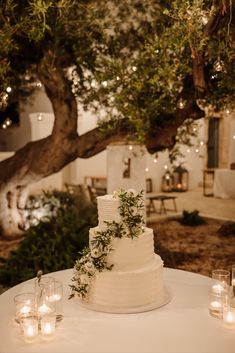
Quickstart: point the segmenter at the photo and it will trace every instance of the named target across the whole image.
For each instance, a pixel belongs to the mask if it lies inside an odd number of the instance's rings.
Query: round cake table
[[[64,318],[58,325],[53,339],[49,341],[44,341],[39,334],[35,342],[28,343],[24,341],[18,326],[14,321],[14,308],[13,299],[16,294],[26,291],[32,286],[33,280],[26,281],[4,292],[0,297],[0,310],[1,314],[0,325],[0,353],[63,353],[67,352],[72,353],[146,353],[177,353],[235,353],[235,329],[225,327],[221,320],[210,316],[208,310],[208,293],[211,283],[211,278],[185,271],[164,268],[164,274],[165,282],[171,294],[171,299],[169,303],[159,308],[146,312],[127,314],[112,314],[89,310],[81,306],[75,298],[69,300],[71,278],[73,274],[71,269],[56,272],[49,274],[64,284]]]

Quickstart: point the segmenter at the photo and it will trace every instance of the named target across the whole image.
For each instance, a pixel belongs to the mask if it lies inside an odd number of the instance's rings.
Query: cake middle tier
[[[137,237],[132,238],[128,237],[117,238],[113,238],[111,242],[111,248],[113,249],[108,254],[106,258],[108,265],[113,265],[113,271],[128,271],[137,269],[145,266],[149,264],[153,261],[154,255],[154,247],[153,230],[149,228],[145,227],[142,233]],[[95,240],[95,238],[100,229],[99,227],[95,227],[90,229],[89,233],[89,237],[90,247],[92,250],[92,240]]]

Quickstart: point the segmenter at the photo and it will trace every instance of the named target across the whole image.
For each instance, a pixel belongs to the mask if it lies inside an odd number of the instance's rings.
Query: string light
[[[195,153],[199,153],[199,149],[197,147],[195,150]]]
[[[133,146],[131,144],[129,147],[129,150],[132,150],[133,148]]]
[[[117,75],[116,80],[119,81],[120,79],[119,75],[118,77]]]
[[[7,127],[6,123],[3,123],[2,126],[3,129],[6,129]]]
[[[103,81],[102,84],[102,86],[106,88],[108,84],[108,82],[107,81]]]
[[[8,117],[5,121],[5,123],[8,127],[9,126],[12,124],[12,120]]]
[[[147,166],[145,169],[145,172],[148,172],[149,170],[149,168]]]
[[[137,67],[136,66],[132,66],[132,69],[134,72],[137,71]]]
[[[229,115],[230,114],[230,110],[228,109],[226,109],[226,114]]]
[[[12,89],[9,85],[6,89],[6,92],[10,93],[12,90]]]
[[[184,108],[186,103],[185,100],[184,100],[181,98],[180,98],[177,104],[177,106],[179,109],[183,109]]]
[[[37,120],[40,121],[44,120],[43,119],[43,114],[41,113],[40,112],[37,116]]]
[[[35,87],[41,88],[42,87],[42,83],[39,81],[38,82],[37,81],[35,85],[37,86]]]
[[[235,136],[234,134],[232,138],[235,140]]]
[[[164,169],[167,170],[168,168],[168,166],[166,165],[164,165]]]
[[[156,163],[158,162],[157,158],[154,158],[153,162],[154,160],[154,163]]]
[[[188,154],[189,152],[190,154],[190,149],[189,148],[186,150]]]
[[[200,143],[201,147],[202,146],[204,145],[204,141],[201,140]]]

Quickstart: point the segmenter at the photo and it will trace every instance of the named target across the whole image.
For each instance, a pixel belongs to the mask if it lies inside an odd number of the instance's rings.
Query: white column
[[[107,191],[109,194],[116,190],[121,188],[126,189],[135,189],[138,193],[142,190],[146,191],[146,174],[145,170],[146,166],[146,149],[140,145],[134,144],[128,145],[120,143],[121,144],[110,144],[107,148]]]

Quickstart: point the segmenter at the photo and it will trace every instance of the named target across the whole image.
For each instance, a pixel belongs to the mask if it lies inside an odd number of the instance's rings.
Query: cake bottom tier
[[[164,285],[163,274],[163,262],[159,255],[155,255],[151,264],[142,268],[137,270],[124,272],[110,271],[101,272],[97,274],[91,286],[88,299],[84,304],[92,309],[107,312],[135,312],[142,311],[163,305],[168,301],[169,297]]]

